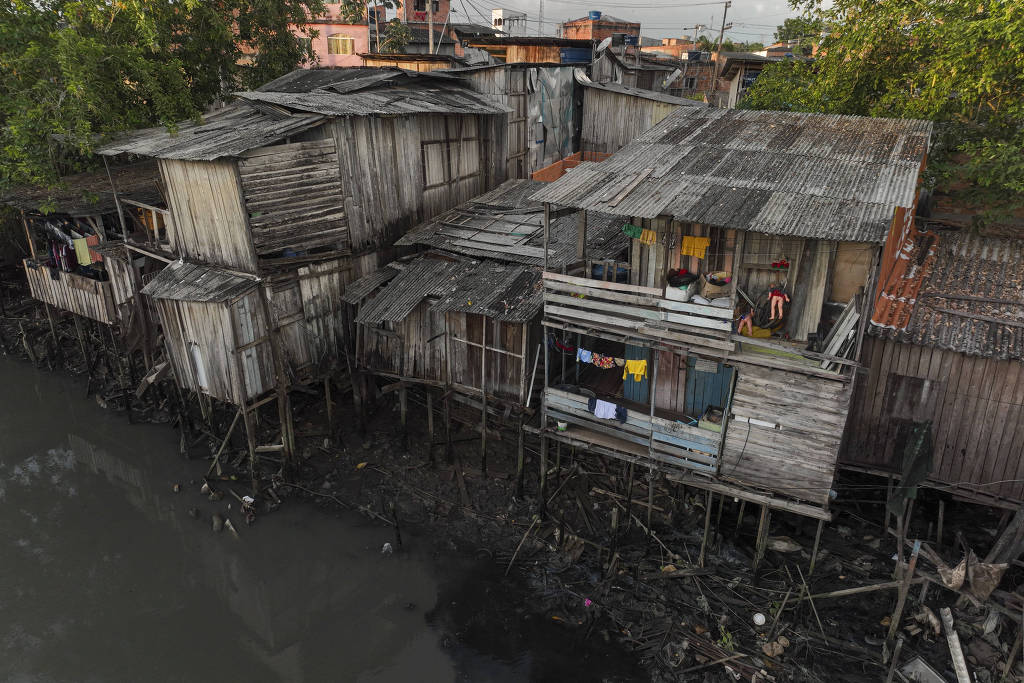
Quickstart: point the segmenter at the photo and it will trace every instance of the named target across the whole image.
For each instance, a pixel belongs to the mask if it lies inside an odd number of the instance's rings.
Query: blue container
[[[588,18],[593,21],[597,21],[601,19],[602,13],[601,11],[588,11]]]

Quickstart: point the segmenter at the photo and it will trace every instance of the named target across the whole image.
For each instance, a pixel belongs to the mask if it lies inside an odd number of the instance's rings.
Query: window
[[[422,12],[426,12],[426,0],[415,0],[414,7],[414,11]],[[433,0],[432,6],[432,10],[435,14],[440,11],[439,0]]]
[[[339,34],[328,36],[328,54],[347,55],[355,54],[355,38]]]
[[[493,25],[497,27],[499,27],[503,25],[503,19],[501,17],[494,19]]]
[[[683,90],[696,90],[696,77],[684,77]]]

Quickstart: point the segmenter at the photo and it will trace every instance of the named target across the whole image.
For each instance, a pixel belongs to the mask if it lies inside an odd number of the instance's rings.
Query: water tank
[[[601,11],[589,11],[588,18],[593,21],[597,21],[601,19],[602,13]]]

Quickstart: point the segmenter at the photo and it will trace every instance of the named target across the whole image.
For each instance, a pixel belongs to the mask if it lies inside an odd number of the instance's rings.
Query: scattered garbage
[[[214,513],[212,516],[212,527],[213,531],[218,532],[222,531],[225,525],[225,521],[223,517],[218,513]]]
[[[389,542],[385,542],[380,552],[385,555],[389,555],[393,553],[393,545]]]
[[[764,626],[767,620],[765,615],[759,612],[754,614],[752,619],[754,624],[757,626]]]

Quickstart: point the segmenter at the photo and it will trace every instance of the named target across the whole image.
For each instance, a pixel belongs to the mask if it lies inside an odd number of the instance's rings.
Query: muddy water
[[[404,552],[383,556],[380,550],[390,531],[354,515],[338,519],[294,503],[246,528],[231,510],[241,538],[211,531],[211,514],[226,509],[227,501],[211,503],[193,492],[204,467],[178,458],[176,433],[165,427],[135,425],[87,400],[78,382],[0,358],[0,618],[0,681],[437,681],[626,680],[636,673],[625,657],[575,640],[579,636],[538,620],[509,617],[523,596],[474,560],[434,553],[428,538],[403,533]],[[200,520],[189,514],[189,508],[199,508]]]

